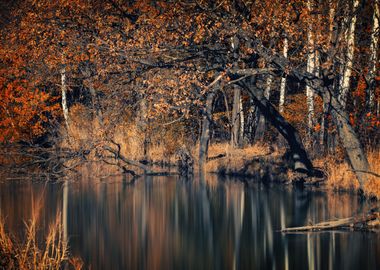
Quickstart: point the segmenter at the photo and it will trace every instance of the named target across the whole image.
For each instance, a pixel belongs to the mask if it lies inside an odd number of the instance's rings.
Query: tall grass
[[[205,166],[205,170],[208,172],[217,172],[221,170],[225,170],[233,172],[239,171],[243,167],[254,158],[260,156],[276,156],[280,155],[279,149],[272,149],[269,145],[263,144],[256,144],[242,148],[236,148],[232,147],[230,143],[226,142],[227,143],[218,143],[209,145],[209,150],[208,157],[212,159],[214,157],[225,155],[223,157],[208,161]]]
[[[33,269],[37,270],[54,269],[62,269],[66,266],[72,269],[82,269],[83,265],[80,259],[69,258],[68,248],[68,244],[64,237],[61,215],[59,214],[56,218],[54,223],[50,225],[49,231],[45,238],[45,244],[38,244],[36,233],[37,223],[37,218],[32,218],[30,221],[25,223],[25,241],[21,241],[10,235],[5,229],[4,219],[0,218],[0,269],[15,269],[26,270]]]
[[[324,167],[327,172],[327,185],[335,190],[348,190],[355,191],[359,189],[360,187],[358,180],[355,174],[352,170],[350,166],[347,162],[340,162],[332,157],[328,157],[323,160],[324,164]],[[369,171],[367,175],[368,180],[366,184],[362,188],[366,196],[375,198],[380,199],[380,177],[377,176],[380,175],[380,150],[373,150],[368,152],[367,156],[370,166]]]

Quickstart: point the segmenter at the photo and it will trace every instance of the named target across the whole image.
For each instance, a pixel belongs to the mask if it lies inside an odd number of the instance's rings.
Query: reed
[[[77,270],[82,269],[83,264],[79,258],[70,258],[68,250],[68,244],[64,237],[61,215],[59,214],[50,226],[48,233],[45,238],[45,244],[38,244],[36,233],[37,223],[37,218],[33,217],[30,221],[25,222],[25,241],[22,241],[12,236],[6,231],[4,219],[0,217],[0,269],[7,269],[11,270],[15,269],[25,270],[34,269],[39,270],[52,269],[62,269],[66,267]]]
[[[360,186],[356,176],[354,172],[346,161],[340,161],[332,157],[328,157],[321,161],[324,163],[324,168],[327,173],[327,185],[331,188],[335,190],[355,191],[359,190]],[[368,152],[367,156],[370,166],[369,171],[367,175],[368,179],[367,183],[362,187],[364,194],[368,197],[380,199],[380,150],[372,150]]]

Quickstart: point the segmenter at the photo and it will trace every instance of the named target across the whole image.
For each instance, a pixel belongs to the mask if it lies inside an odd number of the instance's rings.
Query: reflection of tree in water
[[[22,223],[22,216],[26,221],[30,216],[30,204],[36,204],[38,196],[42,204],[40,216],[41,233],[54,218],[57,210],[62,208],[64,226],[74,255],[79,255],[95,269],[274,269],[321,268],[325,269],[367,267],[377,266],[380,262],[374,254],[379,251],[379,236],[365,234],[345,232],[301,234],[282,234],[276,231],[280,228],[347,216],[359,211],[361,204],[355,197],[347,194],[333,194],[291,189],[275,186],[267,187],[261,184],[245,187],[242,182],[230,180],[222,181],[208,175],[204,181],[184,181],[173,178],[161,177],[141,179],[132,185],[117,181],[104,183],[93,180],[89,184],[84,181],[67,185],[35,185],[31,184],[17,185],[2,185],[0,200],[1,213],[7,217],[7,224],[17,227],[17,219]],[[23,194],[16,198],[15,194]]]

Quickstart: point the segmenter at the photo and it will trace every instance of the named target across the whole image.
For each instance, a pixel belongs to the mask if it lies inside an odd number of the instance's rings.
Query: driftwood
[[[362,230],[366,230],[374,228],[380,226],[380,212],[374,212],[370,211],[370,213],[365,215],[361,215],[354,217],[345,218],[336,220],[327,221],[300,227],[291,227],[282,229],[281,232],[290,232],[311,231],[316,231],[336,229],[345,229]]]

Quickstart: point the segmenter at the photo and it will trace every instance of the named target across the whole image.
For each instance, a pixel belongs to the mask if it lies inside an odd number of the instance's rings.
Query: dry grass
[[[70,109],[70,128],[68,133],[64,126],[61,133],[66,139],[61,142],[61,147],[67,147],[75,150],[84,149],[89,149],[91,145],[95,145],[110,139],[119,144],[121,149],[121,154],[133,160],[138,160],[147,159],[153,161],[173,161],[176,152],[183,144],[185,139],[183,134],[183,130],[178,125],[162,126],[158,123],[152,123],[144,130],[138,127],[136,123],[128,120],[115,126],[105,121],[103,128],[99,123],[91,109],[79,104],[75,104]],[[144,149],[144,138],[147,137],[149,141],[145,156]]]
[[[319,166],[324,168],[327,173],[327,185],[335,190],[341,190],[354,191],[358,190],[360,186],[356,176],[347,162],[340,162],[335,159],[336,158],[328,157],[326,159],[316,162]],[[363,188],[365,195],[369,197],[374,197],[380,199],[380,178],[371,174],[368,174],[368,181]],[[370,171],[380,176],[380,150],[376,151],[370,151],[367,156],[368,160],[370,164]]]
[[[325,161],[326,162],[327,180],[327,185],[335,190],[342,190],[353,191],[359,189],[359,183],[354,173],[347,162],[339,163],[333,158],[328,157]]]
[[[10,236],[5,229],[4,220],[0,218],[0,269],[18,269],[22,270],[33,269],[39,270],[50,269],[62,269],[66,263],[75,262],[75,264],[71,263],[71,269],[82,269],[83,264],[79,263],[81,259],[68,259],[68,248],[67,243],[63,236],[63,228],[60,215],[58,215],[54,224],[51,224],[43,246],[37,243],[36,231],[37,219],[35,218],[25,224],[26,226],[26,239],[24,242],[16,240],[15,238]]]
[[[221,169],[227,169],[227,171],[238,171],[244,167],[247,161],[251,161],[254,157],[261,156],[270,155],[274,156],[280,154],[278,150],[272,149],[269,145],[261,144],[257,144],[243,148],[234,148],[228,143],[219,143],[210,145],[209,150],[208,157],[212,159],[212,157],[216,157],[219,155],[225,154],[225,157],[214,159],[216,160],[211,160],[206,163],[205,170],[208,172],[217,172]]]
[[[369,177],[368,181],[364,187],[363,189],[364,189],[365,194],[369,197],[374,197],[380,199],[380,177],[378,177],[374,175],[369,175]],[[378,175],[380,175],[380,150],[376,150],[378,151],[370,151],[368,155],[368,160],[371,166],[370,171]]]

